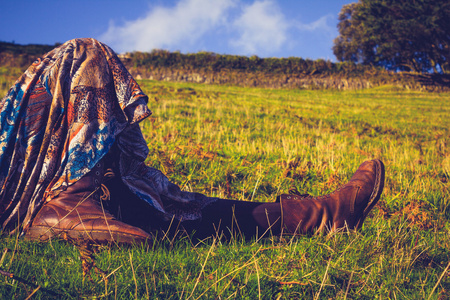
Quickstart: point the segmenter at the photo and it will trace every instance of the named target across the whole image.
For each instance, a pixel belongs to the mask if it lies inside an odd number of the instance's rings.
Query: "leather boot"
[[[34,219],[31,226],[25,233],[25,239],[43,241],[57,237],[68,240],[91,241],[98,243],[125,243],[129,244],[150,241],[151,237],[148,233],[138,228],[116,220],[113,216],[104,209],[99,198],[104,171],[104,160],[102,159],[91,171],[59,194],[54,198],[45,203]]]
[[[349,229],[357,229],[361,228],[363,221],[380,198],[384,185],[384,180],[385,172],[383,163],[379,160],[373,160],[362,163],[349,182],[330,194],[318,197],[313,197],[309,195],[281,195],[280,200],[282,211],[282,225],[284,229],[293,234],[304,234],[322,232],[332,232],[342,228]]]

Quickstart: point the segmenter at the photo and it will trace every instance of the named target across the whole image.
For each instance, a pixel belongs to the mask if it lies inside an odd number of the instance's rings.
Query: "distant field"
[[[342,234],[327,236],[273,238],[257,242],[245,242],[239,239],[228,242],[210,241],[194,246],[186,239],[175,241],[159,238],[152,248],[103,248],[97,255],[97,265],[110,275],[106,285],[100,275],[94,275],[95,283],[82,281],[81,267],[76,249],[61,242],[47,244],[27,243],[4,236],[0,243],[3,256],[0,261],[0,267],[41,286],[34,296],[45,298],[51,294],[43,288],[62,294],[68,298],[103,296],[122,298],[181,299],[225,299],[229,298],[264,299],[388,299],[445,299],[450,297],[449,249],[450,243],[450,93],[431,93],[415,92],[387,86],[374,89],[340,92],[336,91],[282,90],[140,81],[140,85],[149,96],[153,116],[140,124],[150,149],[147,164],[165,171],[169,178],[184,189],[237,200],[273,201],[276,196],[294,186],[301,192],[316,195],[328,193],[346,182],[364,159],[381,158],[386,166],[386,185],[380,204],[374,210],[360,233]],[[25,298],[34,288],[5,277],[0,279],[0,293],[11,298]],[[10,79],[0,78],[3,95],[10,84]]]

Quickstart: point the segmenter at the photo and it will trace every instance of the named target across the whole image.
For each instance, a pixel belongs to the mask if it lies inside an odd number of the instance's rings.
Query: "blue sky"
[[[333,40],[338,34],[336,26],[338,22],[337,17],[342,6],[357,1],[347,0],[185,0],[78,0],[74,1],[56,0],[29,0],[15,1],[1,0],[0,9],[0,40],[22,44],[53,44],[79,37],[93,37],[109,45],[118,53],[130,51],[150,51],[154,49],[162,49],[187,53],[206,51],[224,54],[247,55],[256,55],[260,57],[287,57],[291,56],[314,59],[321,58],[336,61],[332,51]]]

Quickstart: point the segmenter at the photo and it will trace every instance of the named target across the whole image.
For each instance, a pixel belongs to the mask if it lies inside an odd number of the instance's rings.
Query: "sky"
[[[62,43],[73,38],[86,37],[96,38],[110,46],[118,53],[137,51],[148,52],[154,49],[192,53],[203,51],[225,54],[267,57],[298,57],[336,61],[332,51],[333,41],[337,36],[338,15],[343,5],[355,2],[351,0],[128,0],[78,0],[74,1],[56,0],[24,0],[18,1],[0,0],[0,41],[13,42],[19,44],[49,44]]]

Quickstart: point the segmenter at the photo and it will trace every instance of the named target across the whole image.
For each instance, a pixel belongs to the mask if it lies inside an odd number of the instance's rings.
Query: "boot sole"
[[[372,160],[375,162],[376,166],[376,175],[374,188],[371,195],[368,203],[365,209],[364,209],[362,217],[360,218],[355,227],[356,230],[360,229],[365,219],[369,213],[377,203],[379,200],[381,196],[384,187],[385,175],[385,167],[382,161],[377,159],[376,160]]]
[[[45,242],[51,239],[55,239],[82,241],[92,241],[101,244],[138,244],[150,241],[150,237],[146,237],[125,233],[120,233],[102,230],[89,231],[69,230],[64,230],[64,231],[56,229],[54,231],[45,226],[34,226],[29,228],[24,236],[25,240]]]

